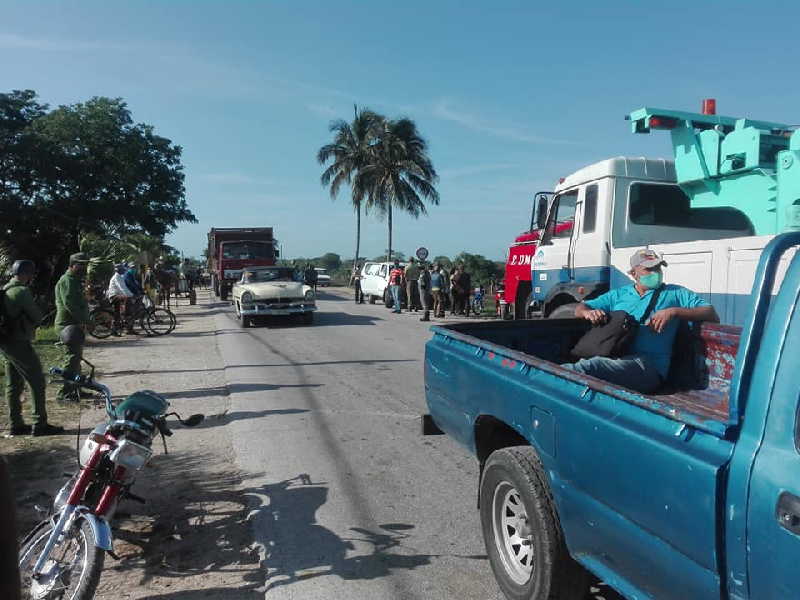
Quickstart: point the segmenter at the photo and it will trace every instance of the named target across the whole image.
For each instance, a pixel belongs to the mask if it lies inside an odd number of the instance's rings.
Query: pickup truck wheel
[[[533,448],[528,445],[501,449],[492,453],[485,465],[480,485],[480,514],[485,545],[495,577],[507,598],[514,600],[578,600],[584,598],[589,588],[588,574],[568,554],[543,468]]]
[[[376,296],[372,295],[369,295],[369,303],[371,304],[375,304],[376,302]]]

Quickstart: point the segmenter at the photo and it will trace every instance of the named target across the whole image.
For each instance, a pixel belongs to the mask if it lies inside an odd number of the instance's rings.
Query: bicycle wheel
[[[98,308],[91,311],[89,324],[87,328],[87,332],[94,337],[99,339],[103,339],[107,338],[113,334],[115,329],[114,325],[115,317],[114,313],[109,309]]]
[[[173,313],[167,309],[163,308],[154,308],[149,313],[146,320],[146,327],[148,331],[154,335],[164,335],[173,331],[176,325],[176,319]]]

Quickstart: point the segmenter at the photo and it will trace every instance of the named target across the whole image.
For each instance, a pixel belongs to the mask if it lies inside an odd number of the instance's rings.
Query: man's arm
[[[82,290],[81,281],[77,278],[70,281],[70,286],[68,290],[67,305],[68,309],[72,314],[73,318],[77,320],[79,324],[83,325],[88,323],[90,318],[87,303]]]
[[[674,307],[663,309],[653,314],[649,321],[649,325],[655,332],[660,333],[671,319],[676,318],[694,322],[713,322],[718,323],[720,320],[713,306],[708,304],[691,308]]]
[[[20,291],[21,295],[22,312],[30,321],[32,323],[38,326],[44,316],[41,310],[36,303],[30,289],[26,288]]]

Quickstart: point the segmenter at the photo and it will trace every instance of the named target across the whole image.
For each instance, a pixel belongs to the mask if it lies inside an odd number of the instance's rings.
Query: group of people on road
[[[34,299],[30,286],[36,275],[36,267],[33,261],[24,259],[15,261],[12,267],[12,279],[2,288],[0,312],[0,353],[3,357],[5,369],[5,399],[9,406],[10,430],[11,435],[31,434],[35,436],[53,435],[63,433],[64,428],[49,423],[47,414],[44,371],[33,344],[36,330],[44,316]],[[83,284],[89,259],[85,253],[77,253],[70,256],[68,268],[55,285],[55,300],[56,306],[55,327],[59,334],[63,354],[62,369],[79,374],[85,338],[85,329],[89,322],[89,308],[83,289]],[[22,413],[21,396],[26,383],[30,389],[32,404],[32,425],[25,423]],[[74,390],[64,385],[57,394],[57,399],[63,402],[74,398]]]
[[[463,264],[458,263],[450,274],[440,263],[429,263],[415,260],[412,256],[404,268],[396,259],[389,273],[389,292],[392,302],[393,313],[401,313],[404,291],[407,309],[414,312],[423,311],[422,321],[429,321],[431,310],[435,318],[445,318],[445,312],[449,306],[451,316],[469,316],[471,308],[470,299],[472,292],[472,279]],[[355,303],[364,303],[360,279],[363,265],[356,264],[353,271],[352,279],[355,291]]]

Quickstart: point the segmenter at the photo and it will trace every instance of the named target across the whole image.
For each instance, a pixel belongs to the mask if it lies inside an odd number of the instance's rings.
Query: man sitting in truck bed
[[[718,322],[719,318],[713,306],[694,292],[681,286],[669,284],[664,286],[647,323],[639,328],[630,349],[630,354],[619,358],[595,357],[562,366],[644,393],[654,392],[663,384],[669,371],[673,345],[680,319],[696,322],[705,321]],[[662,285],[663,277],[662,267],[667,266],[661,255],[653,249],[639,249],[631,258],[631,269],[628,273],[636,280],[633,284],[611,290],[596,298],[579,304],[575,311],[576,317],[588,320],[595,326],[607,322],[609,312],[617,310],[625,311],[638,321],[643,316],[655,290]]]

